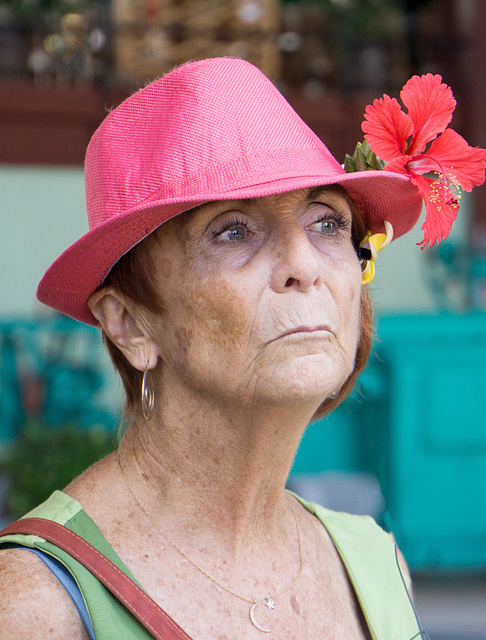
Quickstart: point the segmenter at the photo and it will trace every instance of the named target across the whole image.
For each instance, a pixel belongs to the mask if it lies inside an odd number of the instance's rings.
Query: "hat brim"
[[[383,231],[385,219],[393,225],[395,239],[407,232],[415,225],[421,213],[422,201],[418,191],[404,175],[383,171],[370,171],[330,176],[316,175],[283,177],[219,192],[219,190],[204,193],[204,198],[195,198],[193,194],[173,201],[166,197],[159,200],[155,198],[109,220],[88,232],[63,253],[46,272],[37,289],[37,297],[43,303],[71,317],[91,325],[98,325],[87,304],[90,297],[100,286],[113,266],[122,256],[166,221],[192,208],[211,201],[217,200],[254,198],[301,189],[336,184],[342,185],[358,205],[369,229],[374,232]]]

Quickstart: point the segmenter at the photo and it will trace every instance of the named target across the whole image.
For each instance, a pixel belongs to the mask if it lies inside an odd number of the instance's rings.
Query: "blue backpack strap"
[[[55,576],[66,590],[74,603],[79,614],[86,628],[88,634],[91,640],[96,640],[93,624],[85,602],[81,592],[74,578],[67,568],[60,562],[45,552],[35,549],[18,545],[8,545],[12,548],[24,549],[32,552],[38,556]]]

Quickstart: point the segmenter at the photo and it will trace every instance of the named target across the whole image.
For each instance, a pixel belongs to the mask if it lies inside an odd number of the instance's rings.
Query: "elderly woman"
[[[147,638],[256,639],[269,632],[276,638],[406,640],[423,636],[406,588],[407,573],[391,538],[369,518],[335,513],[300,499],[284,489],[301,435],[313,417],[330,412],[347,396],[367,361],[371,342],[370,305],[363,279],[376,248],[359,246],[373,233],[392,229],[397,238],[414,226],[421,211],[422,197],[408,176],[381,170],[347,174],[263,74],[250,64],[238,59],[213,59],[186,64],[139,91],[110,113],[92,138],[86,157],[86,191],[90,230],[49,268],[37,291],[41,301],[81,321],[100,326],[113,361],[125,386],[128,427],[117,452],[100,461],[30,514],[23,529],[17,523],[5,531],[0,552],[2,621],[0,638],[124,639]],[[99,572],[77,552],[65,550],[35,528],[35,517],[81,536],[116,565],[119,577],[100,581]],[[122,572],[141,586],[134,606],[120,587]],[[149,605],[164,611],[156,624],[147,612]]]

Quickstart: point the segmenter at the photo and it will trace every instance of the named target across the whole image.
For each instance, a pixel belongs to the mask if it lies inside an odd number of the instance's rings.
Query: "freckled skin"
[[[151,247],[153,261],[157,268],[156,278],[166,312],[160,317],[151,317],[151,324],[164,366],[165,384],[175,375],[193,390],[197,389],[243,406],[261,402],[293,402],[314,397],[320,401],[342,384],[353,368],[358,335],[359,304],[361,284],[359,263],[351,239],[349,206],[340,195],[323,193],[316,201],[309,201],[307,189],[253,200],[216,202],[205,205],[192,214],[178,216],[162,226],[156,233],[156,241]],[[322,213],[339,210],[349,217],[349,227],[336,234],[315,233],[315,227]],[[322,325],[329,327],[331,331],[302,333],[284,337],[283,333],[301,326],[313,328]],[[236,241],[228,237],[227,226],[239,228],[244,224],[248,237]]]
[[[161,273],[164,273],[164,277],[169,280],[172,276],[172,266],[173,262],[170,258],[166,258],[162,256],[163,257],[159,257],[159,261],[157,266]]]

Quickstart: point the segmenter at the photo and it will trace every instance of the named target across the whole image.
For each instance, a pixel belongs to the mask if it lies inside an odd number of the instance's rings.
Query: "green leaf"
[[[382,160],[371,150],[367,141],[362,142],[358,142],[352,157],[346,154],[344,169],[348,173],[359,171],[378,170],[383,170],[387,164]]]
[[[348,154],[346,154],[345,159],[344,170],[348,173],[356,172],[356,164],[354,159]]]

